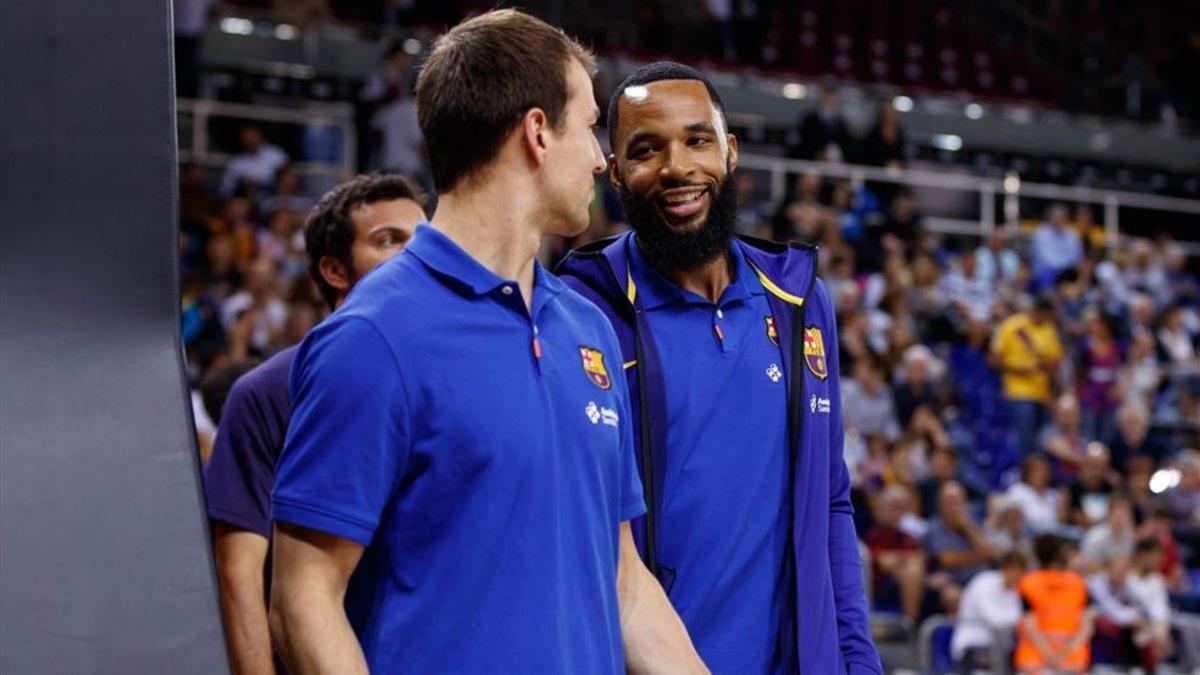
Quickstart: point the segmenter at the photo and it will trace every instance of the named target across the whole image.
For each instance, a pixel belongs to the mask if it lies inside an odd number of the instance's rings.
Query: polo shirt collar
[[[405,249],[453,284],[474,295],[481,296],[497,291],[501,286],[515,285],[515,281],[504,279],[482,265],[448,237],[425,221],[417,225],[415,236]],[[560,293],[565,285],[550,273],[535,259],[534,264],[534,293],[543,292],[552,296]]]
[[[629,238],[628,247],[631,267],[637,284],[637,302],[645,309],[652,309],[673,303],[678,304],[693,304],[712,305],[708,300],[682,288],[664,276],[646,261],[637,244],[636,235]],[[733,264],[733,277],[716,305],[721,306],[738,301],[743,301],[754,295],[763,295],[765,291],[760,284],[751,282],[755,277],[755,272],[747,262],[743,253],[737,245],[730,245],[728,251]]]

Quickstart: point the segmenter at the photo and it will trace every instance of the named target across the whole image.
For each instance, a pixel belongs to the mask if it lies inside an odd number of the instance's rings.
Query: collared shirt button
[[[503,285],[501,291],[505,295],[512,295],[514,289],[509,285]]]
[[[723,311],[719,309],[716,311],[716,315],[718,319],[723,319]]]

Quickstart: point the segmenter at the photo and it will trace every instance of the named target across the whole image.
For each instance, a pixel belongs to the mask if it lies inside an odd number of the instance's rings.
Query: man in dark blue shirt
[[[287,380],[298,346],[282,350],[237,380],[225,401],[211,458],[205,469],[205,489],[208,514],[214,523],[216,564],[231,664],[238,673],[270,673],[274,670],[268,625],[265,583],[272,527],[270,501],[278,455],[282,449],[292,409]],[[306,221],[306,246],[311,274],[331,310],[339,306],[357,281],[382,262],[399,253],[415,233],[416,224],[424,218],[424,196],[402,176],[360,176],[336,187],[323,197]]]
[[[735,237],[737,138],[728,133],[722,103],[710,83],[694,69],[665,61],[642,68],[619,86],[610,104],[610,182],[619,192],[633,232],[574,252],[562,265],[563,279],[606,312],[617,331],[639,425],[638,458],[648,512],[634,524],[646,562],[662,582],[708,666],[718,673],[882,673],[870,636],[843,447],[835,318],[827,292],[817,279],[814,249]]]
[[[295,408],[272,496],[275,540],[271,622],[290,668],[301,673],[542,673],[705,672],[678,617],[638,556],[627,521],[645,512],[634,460],[627,385],[619,373],[619,347],[605,315],[534,261],[543,235],[578,236],[588,225],[595,175],[606,166],[592,128],[599,116],[591,87],[592,56],[559,30],[515,10],[499,10],[465,21],[438,40],[417,81],[417,104],[439,201],[436,213],[403,252],[365,279],[336,313],[304,339],[290,378]]]

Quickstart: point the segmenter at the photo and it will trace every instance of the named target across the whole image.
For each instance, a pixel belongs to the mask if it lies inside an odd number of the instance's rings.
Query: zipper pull
[[[542,351],[540,343],[538,326],[534,325],[533,327],[532,350],[539,373],[541,372],[541,365]]]

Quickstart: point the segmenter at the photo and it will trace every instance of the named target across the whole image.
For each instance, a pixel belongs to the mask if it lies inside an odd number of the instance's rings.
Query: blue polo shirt
[[[347,593],[346,609],[373,673],[623,673],[624,669],[616,593],[619,524],[645,511],[633,453],[627,394],[616,337],[602,312],[537,265],[531,312],[527,310],[515,283],[495,276],[437,230],[423,224],[404,252],[380,266],[357,285],[344,305],[303,341],[291,377],[294,411],[273,494],[273,519],[333,534],[367,547]]]
[[[646,315],[665,379],[667,416],[667,446],[658,540],[660,564],[675,571],[668,593],[701,655],[713,673],[782,673],[777,646],[787,584],[784,575],[789,523],[788,496],[787,394],[781,353],[771,330],[773,318],[762,285],[737,246],[731,248],[734,277],[716,305],[674,284],[648,265],[636,246],[630,246],[631,272],[637,287],[636,302]]]

